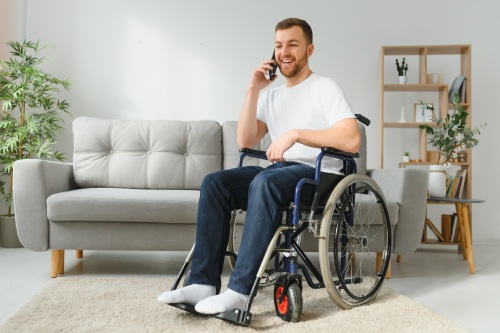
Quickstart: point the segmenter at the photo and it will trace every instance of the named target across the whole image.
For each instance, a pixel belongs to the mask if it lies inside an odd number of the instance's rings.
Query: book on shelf
[[[463,170],[459,170],[457,171],[455,176],[452,176],[448,177],[446,188],[447,188],[446,195],[447,198],[462,198],[463,196],[463,189],[465,186],[465,180],[467,171],[468,170],[464,169]]]
[[[455,96],[458,93],[460,97],[460,93],[461,95],[460,89],[463,85],[465,77],[462,75],[458,75],[453,82],[450,87],[449,94],[448,99],[449,97],[449,103],[453,103]]]
[[[453,237],[452,242],[454,242],[456,243],[460,241],[460,237],[461,237],[460,233],[460,229],[458,225],[458,218],[455,212],[452,215],[452,233]],[[456,220],[456,224],[455,222]]]
[[[466,99],[466,79],[465,77],[460,87],[459,92],[458,92],[460,97],[460,101],[461,103],[465,103]]]
[[[445,214],[444,213],[441,217],[441,229],[442,237],[444,238],[444,242],[448,242],[452,241],[452,237],[453,233],[452,234],[453,228],[453,215]]]
[[[449,177],[453,179],[449,182],[451,183],[448,188],[447,193],[447,198],[456,198],[457,189],[460,179],[460,177],[459,176],[455,176],[453,177]]]
[[[462,198],[463,196],[463,190],[465,186],[465,182],[467,173],[467,169],[457,170],[456,176],[460,177],[460,183],[457,190],[455,198]]]
[[[446,182],[446,197],[449,198],[454,179],[454,176],[448,176]]]

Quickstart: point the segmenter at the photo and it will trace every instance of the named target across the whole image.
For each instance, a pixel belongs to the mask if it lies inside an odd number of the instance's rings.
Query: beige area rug
[[[156,298],[158,294],[171,288],[174,278],[102,277],[61,277],[54,280],[2,326],[0,332],[139,332],[249,332],[253,331],[292,332],[438,332],[467,332],[443,317],[406,297],[385,288],[381,292],[376,301],[370,304],[350,310],[340,310],[330,299],[325,289],[312,289],[305,285],[303,292],[304,305],[301,321],[297,323],[287,323],[278,318],[275,313],[272,295],[272,287],[260,289],[252,307],[253,318],[250,327],[239,326],[214,318],[197,316],[157,302]]]

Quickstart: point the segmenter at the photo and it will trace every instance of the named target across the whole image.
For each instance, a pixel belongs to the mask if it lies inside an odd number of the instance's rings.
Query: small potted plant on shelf
[[[407,150],[405,153],[404,151],[403,158],[403,162],[407,163],[410,162],[410,154]]]
[[[479,141],[475,136],[480,135],[480,131],[478,127],[471,128],[466,122],[468,114],[464,109],[460,101],[460,97],[456,93],[453,103],[453,111],[445,116],[447,117],[437,119],[435,125],[422,124],[419,127],[425,130],[428,136],[428,143],[437,149],[437,165],[431,165],[431,171],[429,177],[429,195],[436,197],[444,197],[446,192],[446,169],[451,160],[456,158],[458,152],[477,146]],[[437,185],[431,184],[433,179],[439,179]],[[481,127],[486,125],[485,122]]]
[[[406,74],[408,70],[408,64],[406,63],[406,59],[403,57],[401,64],[401,66],[398,59],[396,59],[397,73],[398,71],[399,78],[399,82],[400,84],[404,84],[407,83],[407,78]]]
[[[14,162],[21,159],[36,158],[63,160],[64,155],[52,149],[56,142],[56,133],[62,130],[63,120],[61,116],[64,113],[69,114],[70,104],[64,100],[58,99],[57,95],[61,89],[68,90],[71,82],[67,79],[58,79],[46,73],[40,68],[45,59],[38,56],[39,51],[45,49],[38,42],[25,41],[21,43],[13,41],[6,44],[11,48],[11,58],[6,61],[0,60],[0,101],[2,101],[2,108],[0,114],[0,162],[3,173],[7,177],[7,181],[0,180],[0,193],[3,197],[7,208],[7,214],[0,214],[0,234],[2,247],[17,247],[21,246],[17,237],[14,216],[11,206],[13,195],[12,179]]]

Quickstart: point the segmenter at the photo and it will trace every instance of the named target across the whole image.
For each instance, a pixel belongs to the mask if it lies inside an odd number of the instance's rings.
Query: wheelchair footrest
[[[251,321],[252,315],[251,313],[242,310],[236,309],[212,315],[200,313],[195,310],[195,307],[187,304],[179,303],[173,303],[169,305],[188,312],[198,315],[210,317],[215,317],[235,324],[245,326],[249,326]]]

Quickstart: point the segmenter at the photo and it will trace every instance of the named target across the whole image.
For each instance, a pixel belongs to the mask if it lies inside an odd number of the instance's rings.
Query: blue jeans
[[[210,285],[220,288],[221,284],[221,277],[229,236],[229,225],[232,209],[243,209],[247,211],[242,238],[235,267],[231,275],[228,288],[246,295],[250,294],[258,270],[270,241],[281,221],[280,217],[284,207],[293,201],[295,186],[301,178],[314,178],[314,168],[303,164],[293,162],[273,163],[266,168],[255,166],[249,166],[219,171],[205,177],[201,186],[197,223],[196,240],[189,283]],[[314,190],[310,184],[303,187],[301,200],[307,196],[311,198]]]

